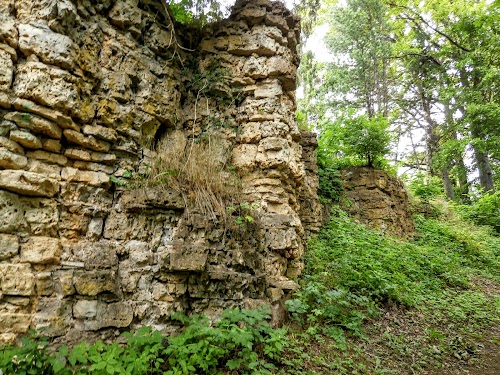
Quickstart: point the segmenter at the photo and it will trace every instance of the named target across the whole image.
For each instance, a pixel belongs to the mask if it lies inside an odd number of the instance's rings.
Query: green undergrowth
[[[355,222],[342,210],[334,207],[331,220],[310,243],[306,256],[301,288],[286,305],[299,328],[295,331],[299,338],[292,341],[303,348],[289,355],[290,373],[299,373],[296,355],[304,357],[299,361],[313,373],[358,374],[423,373],[425,368],[442,366],[444,358],[451,357],[461,361],[463,353],[473,356],[464,343],[474,342],[488,327],[500,323],[500,266],[500,239],[492,228],[472,225],[458,215],[450,205],[442,202],[435,207],[440,214],[438,218],[414,217],[418,236],[412,241],[404,242],[379,233]],[[321,352],[321,359],[309,354]],[[493,285],[492,290],[485,290],[484,285]],[[388,320],[387,314],[395,316]]]
[[[49,342],[42,338],[25,338],[21,347],[0,347],[0,373],[21,375],[26,374],[52,375],[89,374],[103,375],[112,374],[128,374],[132,375],[149,374],[177,375],[200,374],[270,374],[276,369],[283,351],[288,342],[285,329],[271,329],[268,311],[261,309],[251,311],[232,309],[224,312],[220,321],[212,325],[207,317],[201,316],[188,317],[175,314],[172,319],[182,325],[183,329],[179,334],[165,337],[159,332],[145,326],[134,334],[124,333],[122,339],[109,344],[99,341],[92,345],[83,342],[71,350],[64,346],[55,353],[49,354],[47,349]]]

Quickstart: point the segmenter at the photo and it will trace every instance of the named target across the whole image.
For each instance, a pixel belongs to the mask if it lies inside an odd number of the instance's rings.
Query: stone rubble
[[[216,317],[225,308],[271,305],[275,324],[283,317],[283,300],[298,285],[292,280],[300,274],[306,237],[320,228],[321,210],[316,193],[315,136],[299,132],[294,114],[299,35],[299,22],[280,2],[238,0],[229,19],[205,27],[194,52],[189,53],[176,47],[182,32],[172,25],[160,0],[33,0],[8,0],[0,2],[0,341],[11,340],[30,329],[42,329],[57,342],[71,344],[84,339],[113,339],[122,329],[133,329],[146,324],[165,330],[169,327],[168,315],[176,311],[205,314]],[[231,162],[242,181],[243,200],[254,206],[255,223],[230,232],[195,211],[188,214],[180,193],[122,186],[116,182],[145,166],[152,156],[149,146],[177,129],[192,137],[215,115],[237,125],[235,130],[219,130],[231,152]],[[216,64],[230,71],[228,82],[220,82],[214,90],[203,94],[203,106],[188,88],[189,79],[184,72],[186,61],[194,61],[201,71]],[[219,98],[230,98],[221,104]]]

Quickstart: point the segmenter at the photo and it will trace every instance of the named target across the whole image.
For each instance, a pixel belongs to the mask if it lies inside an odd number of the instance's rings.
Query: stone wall
[[[281,317],[283,299],[297,285],[292,279],[300,273],[306,235],[320,227],[312,212],[318,209],[314,160],[315,143],[311,135],[301,135],[294,118],[298,36],[298,22],[281,3],[266,1],[238,1],[230,18],[204,30],[199,46],[190,51],[178,45],[190,35],[177,33],[161,0],[84,1],[80,0],[1,0],[0,13],[0,340],[10,340],[30,328],[45,328],[45,334],[67,342],[99,338],[112,338],[121,331],[147,324],[163,330],[169,328],[168,315],[175,311],[216,315],[225,307],[271,305],[276,323]],[[195,211],[187,214],[184,199],[178,192],[121,186],[133,172],[141,169],[154,155],[147,146],[176,130],[184,132],[187,138],[198,136],[213,118],[233,124],[217,130],[232,153],[231,161],[242,181],[244,201],[255,205],[256,222],[243,230],[229,231]],[[185,69],[190,64],[202,72],[215,65],[230,69],[229,79],[210,92],[192,91]]]
[[[341,177],[344,183],[344,190],[349,202],[343,206],[349,213],[353,217],[370,227],[399,238],[407,239],[415,236],[415,226],[411,215],[408,198],[403,183],[396,178],[389,176],[386,172],[368,167],[352,167],[342,171]]]

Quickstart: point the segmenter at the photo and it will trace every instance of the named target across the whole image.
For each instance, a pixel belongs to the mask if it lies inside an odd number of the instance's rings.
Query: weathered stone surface
[[[65,138],[71,143],[73,143],[95,151],[104,152],[109,151],[110,147],[108,143],[100,141],[96,139],[92,136],[86,136],[80,133],[73,130],[68,129],[64,131]]]
[[[14,235],[4,234],[0,234],[0,261],[10,258],[18,254],[19,248],[19,244],[18,237]]]
[[[29,238],[26,243],[21,244],[21,259],[22,261],[34,264],[56,264],[60,262],[61,248],[60,240],[56,238],[44,237],[36,237],[34,236]]]
[[[14,72],[14,66],[13,62],[9,53],[1,49],[0,50],[0,91],[7,91],[11,88]]]
[[[40,301],[36,312],[33,316],[31,324],[31,328],[37,330],[43,329],[44,335],[51,337],[60,336],[65,334],[71,315],[71,304],[69,301],[61,300],[57,298],[42,298]]]
[[[3,12],[1,10],[1,5],[0,8],[0,42],[5,42],[13,48],[18,48],[18,32],[14,18],[9,16],[7,11]]]
[[[7,169],[22,169],[26,167],[28,163],[28,159],[25,156],[14,153],[3,147],[0,147],[0,168]],[[10,148],[15,148],[14,146]]]
[[[172,270],[179,271],[203,271],[206,265],[208,257],[208,253],[184,252],[175,252],[170,255],[170,266]]]
[[[87,125],[82,128],[84,134],[94,136],[109,142],[113,142],[117,140],[117,135],[116,130],[109,128],[97,125],[92,126],[88,125]]]
[[[48,152],[40,150],[25,153],[27,157],[40,160],[49,163],[53,164],[57,164],[61,166],[66,166],[68,163],[68,159],[64,156],[56,153]]]
[[[41,117],[29,113],[17,112],[9,112],[5,117],[5,119],[16,123],[19,127],[28,129],[33,132],[43,134],[55,139],[60,139],[62,135],[62,132],[58,125]]]
[[[88,330],[98,330],[107,327],[114,327],[118,328],[123,327],[128,327],[131,323],[133,319],[133,311],[130,305],[124,302],[119,302],[110,304],[100,303],[97,306],[97,310],[95,320],[91,320],[85,321],[85,328]]]
[[[78,300],[73,307],[73,316],[78,319],[83,319],[92,318],[96,317],[97,313],[97,307],[98,301],[96,300]]]
[[[71,118],[55,110],[41,106],[31,101],[24,99],[20,98],[16,98],[13,103],[15,109],[19,111],[32,113],[38,115],[55,123],[64,129],[70,129],[78,131],[80,130],[79,126],[75,124]]]
[[[100,172],[84,171],[73,168],[68,167],[62,169],[61,176],[62,179],[69,182],[82,182],[88,184],[92,186],[110,186],[110,179],[108,175],[104,173]]]
[[[78,295],[95,296],[104,292],[116,293],[118,289],[118,281],[116,272],[108,270],[97,270],[93,271],[75,271],[74,276],[74,285]]]
[[[36,62],[26,62],[18,65],[14,85],[14,93],[21,98],[30,100],[39,104],[69,113],[73,113],[77,115],[82,111],[82,101],[78,91],[77,79],[64,70],[48,66],[42,63]]]
[[[64,156],[65,156],[70,159],[85,161],[90,161],[91,159],[91,153],[88,151],[79,149],[71,148],[67,148],[64,152]]]
[[[35,277],[28,264],[8,264],[0,263],[0,278],[1,282],[0,287],[1,292],[5,295],[24,296],[34,295]]]
[[[17,154],[24,155],[24,151],[22,147],[17,143],[3,136],[0,136],[0,147],[6,148],[8,150],[12,152]]]
[[[23,131],[19,130],[15,130],[10,132],[10,140],[11,140],[20,144],[24,147],[32,149],[37,149],[42,147],[42,144],[39,138],[28,132]]]
[[[60,153],[62,146],[60,142],[54,139],[44,139],[41,141],[42,147],[43,149],[50,152],[55,153]]]
[[[25,205],[20,201],[18,195],[11,193],[6,191],[0,190],[0,232],[7,233],[12,233],[15,231],[24,231],[27,226],[24,216]]]
[[[344,183],[345,193],[352,203],[349,207],[345,207],[348,213],[356,219],[370,227],[400,238],[412,238],[415,233],[415,228],[409,207],[408,197],[402,182],[393,177],[389,176],[386,172],[372,168],[364,167],[353,167],[342,171],[342,179]]]
[[[71,69],[73,64],[72,56],[73,46],[73,42],[68,36],[56,33],[46,26],[42,24],[21,24],[18,26],[19,34],[19,47],[25,56],[35,54],[43,62],[50,64],[59,66],[66,69]]]
[[[31,321],[31,314],[13,313],[0,313],[0,332],[5,333],[24,333],[28,331]]]
[[[41,174],[31,172],[10,170],[0,171],[0,188],[20,194],[31,196],[39,196],[52,197],[59,192],[59,183],[56,181]]]
[[[28,159],[28,164],[26,168],[29,172],[33,172],[35,173],[42,174],[52,179],[59,181],[61,180],[60,174],[61,172],[61,167],[51,164],[47,164],[38,160]]]

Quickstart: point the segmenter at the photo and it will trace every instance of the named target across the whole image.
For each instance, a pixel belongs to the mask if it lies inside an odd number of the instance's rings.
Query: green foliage
[[[340,209],[334,208],[331,220],[310,243],[305,259],[306,265],[302,288],[287,305],[293,316],[303,324],[317,324],[324,333],[332,327],[340,327],[352,333],[360,334],[361,322],[376,313],[376,308],[388,303],[394,303],[421,308],[428,301],[441,298],[446,293],[460,293],[468,287],[472,275],[481,274],[499,281],[498,263],[500,256],[500,240],[490,236],[478,228],[473,231],[462,222],[447,222],[416,216],[415,221],[420,236],[413,242],[400,242],[355,223]],[[457,298],[442,307],[450,314],[452,309],[467,309]],[[491,311],[494,307],[485,302],[482,311]],[[341,337],[335,328],[332,336]]]
[[[440,179],[436,177],[428,177],[421,173],[420,173],[410,180],[409,186],[410,190],[415,196],[420,198],[424,201],[427,202],[431,199],[442,195],[443,193],[442,184]]]
[[[500,232],[500,191],[493,193],[488,193],[474,201],[473,201],[471,205],[466,205],[458,206],[458,208],[465,217],[472,220],[478,224],[492,226],[498,232]]]
[[[165,337],[159,332],[147,327],[142,328],[134,334],[123,333],[124,343],[115,342],[108,344],[99,341],[92,345],[83,342],[69,351],[67,347],[60,348],[58,352],[49,355],[47,349],[48,341],[44,338],[25,338],[21,347],[6,346],[0,349],[0,370],[7,374],[53,375],[88,374],[103,375],[122,374],[139,375],[143,374],[186,375],[197,373],[210,374],[218,374],[236,370],[240,374],[271,374],[279,361],[281,354],[288,343],[285,329],[273,329],[269,323],[269,313],[266,309],[248,310],[225,310],[220,320],[212,326],[208,318],[201,316],[188,317],[176,314],[171,318],[183,325],[183,330],[177,335]]]
[[[383,117],[370,118],[366,115],[358,116],[353,116],[349,115],[340,118],[335,122],[325,127],[322,134],[320,145],[328,149],[334,159],[340,159],[336,162],[344,167],[352,165],[367,165],[371,167],[382,165],[384,156],[390,151],[391,136],[388,130],[389,126],[387,120]]]
[[[187,24],[200,27],[210,22],[219,20],[224,13],[218,0],[203,0],[199,1],[187,0],[174,0],[167,3],[172,16],[178,22],[182,24]]]

